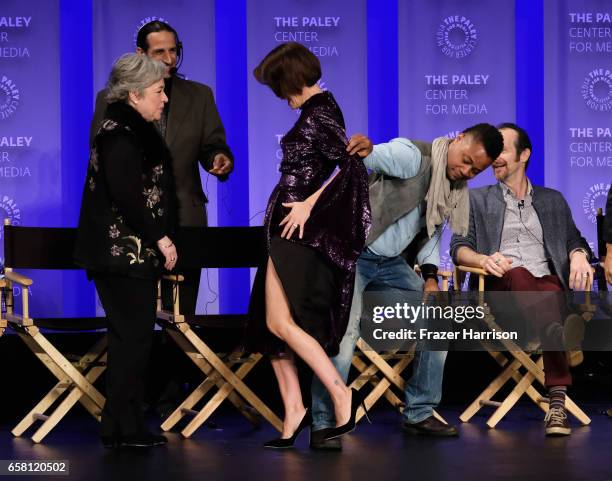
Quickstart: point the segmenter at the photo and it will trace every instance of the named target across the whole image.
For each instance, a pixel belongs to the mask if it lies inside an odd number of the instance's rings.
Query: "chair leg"
[[[516,351],[511,353],[518,358],[526,369],[528,369],[530,373],[535,374],[535,379],[543,386],[545,385],[544,372],[542,367],[542,359],[540,358],[537,365],[528,355],[521,351]],[[590,424],[591,420],[589,416],[578,406],[575,403],[569,396],[566,396],[566,408],[576,419],[584,425]]]
[[[394,408],[399,409],[403,406],[403,403],[390,388],[391,384],[384,377],[382,381],[375,375],[379,370],[377,366],[373,364],[368,366],[358,357],[354,357],[352,361],[353,366],[361,373],[351,384],[349,387],[354,388],[357,390],[361,389],[366,383],[370,382],[376,387],[384,383],[385,383],[387,387],[382,395],[389,401]],[[365,402],[370,406],[372,405]]]
[[[161,425],[161,429],[164,431],[169,431],[184,417],[186,412],[190,411],[206,394],[209,390],[213,387],[214,383],[208,376],[204,381],[193,390],[189,395],[170,415]]]
[[[40,332],[37,328],[28,327],[27,329],[30,336],[20,333],[20,336],[26,343],[38,358],[43,353],[47,355],[63,373],[69,377],[72,382],[82,391],[87,395],[102,409],[105,402],[104,396],[90,383],[85,378],[57,349]],[[33,342],[25,341],[27,339]]]
[[[74,386],[68,395],[48,417],[34,434],[31,439],[36,443],[41,442],[46,435],[51,431],[76,403],[83,400],[84,393]],[[85,378],[93,384],[105,369],[105,366],[95,366],[86,374]],[[102,411],[94,413],[90,411],[99,422]],[[106,353],[101,360],[104,362],[106,359]],[[87,404],[86,408],[90,409],[91,405]]]
[[[571,414],[582,424],[586,426],[591,423],[591,418],[568,396],[566,396],[566,408],[570,414]]]
[[[32,409],[11,432],[15,436],[20,436],[39,418],[45,419],[45,424],[51,427],[47,430],[41,430],[42,436],[36,435],[35,443],[40,441],[77,401],[81,402],[84,406],[98,421],[102,407],[96,404],[75,385],[72,379],[61,370],[49,354],[40,350],[38,344],[33,341],[31,337],[25,334],[19,333],[21,338],[58,380],[58,382]],[[50,417],[44,414],[68,388],[70,389],[76,399],[64,413],[55,422],[48,420],[52,416],[56,420],[55,411]],[[81,370],[86,371],[91,363],[95,361],[102,351],[106,349],[106,337],[95,345],[87,354],[83,356],[77,364]],[[93,384],[104,370],[106,366],[94,366],[85,377],[87,382]],[[105,362],[106,354],[104,354],[100,361]]]
[[[170,336],[200,370],[205,374],[206,378],[165,421],[161,426],[164,431],[168,431],[188,413],[215,385],[219,388],[223,387],[227,383],[222,377],[187,340],[181,333],[172,330],[168,330]],[[258,426],[260,421],[249,409],[247,405],[241,397],[232,390],[229,394],[228,399],[253,425]],[[246,364],[250,364],[250,368],[244,372],[243,378],[250,371],[261,358],[261,355],[251,355]],[[230,361],[227,365],[231,368],[237,361]]]
[[[460,416],[459,419],[463,422],[468,422],[482,407],[490,402],[492,398],[506,383],[512,376],[520,366],[520,362],[516,360],[504,368],[504,369],[481,393],[468,407]]]
[[[403,391],[405,388],[405,381],[398,373],[394,371],[384,358],[377,353],[361,338],[357,342],[357,346],[369,360],[379,368],[382,373],[390,382]]]
[[[367,367],[365,363],[357,357],[353,359],[353,363],[362,374],[362,376],[367,373],[367,377],[361,385],[368,381],[374,385],[374,389],[366,396],[365,403],[369,410],[383,395],[391,403],[394,408],[401,410],[403,403],[393,392],[390,388],[391,384],[385,377],[381,381],[374,373],[378,371],[378,367],[374,365]],[[399,374],[407,367],[412,360],[412,358],[408,353],[405,358],[401,359],[392,369]],[[361,419],[365,413],[361,407],[357,413],[357,420]]]
[[[233,391],[234,387],[228,382],[218,389],[218,390],[215,394],[181,432],[186,438],[191,436],[195,430],[197,430],[219,406]],[[235,374],[240,380],[254,367],[246,362],[236,372]]]
[[[496,410],[486,423],[489,428],[494,428],[497,424],[518,401],[523,394],[524,394],[535,378],[532,373],[528,372],[515,387]]]
[[[501,406],[503,402],[491,401],[494,395],[511,379],[518,384],[522,380],[524,376],[519,370],[522,365],[518,359],[515,359],[511,362],[506,356],[499,352],[488,350],[489,353],[496,361],[504,369],[475,400],[470,405],[462,414],[459,419],[463,422],[467,422],[485,405]],[[525,392],[536,405],[546,413],[548,409],[548,405],[539,392],[533,385],[529,385]],[[537,363],[538,369],[542,368],[541,359]]]
[[[364,353],[368,359],[374,358],[376,360],[368,367],[359,357],[354,357],[352,361],[356,368],[364,374],[366,373],[370,374],[367,379],[362,382],[359,387],[369,380],[375,386],[373,391],[367,395],[365,402],[368,409],[375,404],[383,394],[393,406],[401,411],[404,404],[391,390],[391,383],[389,379],[386,375],[390,371],[394,373],[393,377],[397,383],[397,376],[402,382],[400,389],[404,391],[405,382],[400,375],[411,362],[414,358],[414,353],[407,353],[395,366],[391,367],[383,357],[375,353],[375,356],[369,356]],[[434,410],[432,415],[445,424],[449,423],[436,411]],[[379,370],[383,370],[384,377],[380,381],[374,374]],[[357,416],[358,421],[364,414],[363,407],[358,409]],[[362,345],[367,345],[364,341]]]
[[[212,366],[228,383],[232,385],[241,396],[258,412],[280,432],[282,432],[282,422],[246,385],[234,372],[225,365],[220,358],[187,326],[181,326],[181,329],[185,336],[197,351],[203,355],[204,357]]]

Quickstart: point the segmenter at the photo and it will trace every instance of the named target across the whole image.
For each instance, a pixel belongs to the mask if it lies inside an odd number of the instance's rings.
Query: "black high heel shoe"
[[[363,393],[352,388],[351,390],[352,394],[351,403],[351,416],[348,422],[341,426],[330,429],[324,439],[328,440],[336,438],[351,432],[355,429],[356,423],[356,414],[359,407],[363,407],[365,416],[368,422],[371,423],[365,403],[365,396]]]
[[[311,410],[307,409],[300,423],[290,438],[280,438],[274,439],[264,443],[264,448],[283,449],[292,448],[298,436],[301,431],[312,423]]]

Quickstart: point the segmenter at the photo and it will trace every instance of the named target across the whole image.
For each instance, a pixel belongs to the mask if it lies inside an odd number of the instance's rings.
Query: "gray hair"
[[[126,101],[130,92],[136,92],[140,95],[143,95],[144,89],[165,77],[166,67],[163,63],[152,59],[143,54],[129,53],[121,56],[114,64],[107,84],[106,102],[109,103],[120,101]]]

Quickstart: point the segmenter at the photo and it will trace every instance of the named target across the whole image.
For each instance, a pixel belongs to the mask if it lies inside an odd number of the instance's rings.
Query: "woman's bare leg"
[[[337,425],[342,425],[349,421],[351,406],[351,392],[345,384],[320,344],[297,325],[292,318],[285,293],[272,261],[268,259],[265,288],[266,320],[268,329],[287,344],[295,354],[305,361],[329,392],[334,406]],[[297,380],[297,374],[294,370],[295,374]]]
[[[286,356],[274,358],[271,363],[279,385],[285,413],[283,425],[282,437],[287,438],[291,437],[295,431],[305,414],[306,410],[303,404],[297,371],[292,352]]]

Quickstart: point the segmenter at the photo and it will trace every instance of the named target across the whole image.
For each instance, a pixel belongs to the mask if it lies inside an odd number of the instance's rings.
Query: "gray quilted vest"
[[[368,246],[373,242],[391,225],[418,206],[424,200],[428,190],[431,178],[431,156],[432,144],[419,141],[410,141],[419,149],[422,158],[420,168],[416,175],[407,179],[401,179],[381,174],[371,174],[369,181],[369,193],[372,221],[370,232],[366,241]]]

